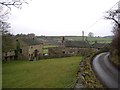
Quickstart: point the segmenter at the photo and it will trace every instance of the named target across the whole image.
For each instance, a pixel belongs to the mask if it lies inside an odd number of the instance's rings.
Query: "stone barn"
[[[110,43],[94,43],[92,46],[92,48],[96,49],[109,48],[110,48]]]
[[[65,47],[67,48],[59,47],[51,47],[53,48],[49,48],[48,53],[49,51],[49,56],[55,57],[68,56],[81,55],[87,55],[88,53],[88,51],[89,53],[91,49],[87,48],[77,48]]]
[[[35,45],[23,46],[22,49],[22,54],[26,59],[31,60],[36,60],[41,59],[39,58],[43,56],[43,49],[42,51],[43,45],[42,44],[40,45]]]
[[[15,56],[15,50],[11,50],[7,52],[3,52],[2,55],[2,60],[7,60],[5,61],[10,60],[14,60]]]
[[[53,47],[48,49],[49,55],[49,56],[56,57],[69,56],[73,55],[77,55],[77,48],[73,48],[59,47]]]
[[[90,44],[86,41],[65,41],[65,47],[80,48],[89,48],[90,46]]]
[[[36,60],[40,59],[43,55],[43,44],[38,41],[36,40],[38,39],[31,38],[27,38],[22,40],[28,45],[24,45],[20,48],[22,48],[22,56],[27,59],[30,60]]]
[[[80,55],[82,55],[89,52],[89,47],[90,47],[89,43],[88,43],[84,41],[65,41],[63,46],[59,47],[49,48],[48,53],[49,51],[49,56],[54,56],[58,57],[65,56]]]

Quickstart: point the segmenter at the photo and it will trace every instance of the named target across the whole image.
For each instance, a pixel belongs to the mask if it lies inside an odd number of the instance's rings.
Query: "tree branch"
[[[120,14],[120,9],[118,9],[113,11],[109,11],[105,12],[109,15],[104,17],[106,18],[105,19],[113,20],[118,26],[120,29],[120,23],[115,19],[120,17],[117,16]]]
[[[107,17],[107,19],[111,19],[112,20],[119,26],[120,26],[120,23],[114,18]]]
[[[17,1],[13,0],[15,1],[12,0],[11,2],[0,2],[0,4],[9,8],[10,9],[11,9],[10,6],[13,6],[17,8],[21,8],[19,7],[24,3],[28,4],[26,1],[22,0],[15,0]]]

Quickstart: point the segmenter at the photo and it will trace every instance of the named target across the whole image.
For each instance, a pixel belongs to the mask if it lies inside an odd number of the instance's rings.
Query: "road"
[[[120,77],[117,77],[120,75],[120,71],[112,65],[108,58],[109,54],[107,51],[106,53],[102,53],[98,55],[94,58],[92,62],[92,66],[93,70],[98,78],[101,82],[101,84],[102,82],[104,86],[108,88],[120,88]]]

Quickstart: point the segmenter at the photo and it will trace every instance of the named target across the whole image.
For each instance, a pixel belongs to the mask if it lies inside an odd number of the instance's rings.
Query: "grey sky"
[[[29,5],[23,5],[22,9],[20,9],[12,8],[11,14],[9,20],[9,21],[11,24],[12,28],[11,32],[14,34],[21,33],[26,33],[24,34],[30,33],[34,33],[37,35],[77,35],[81,35],[82,31],[85,31],[85,35],[86,35],[90,32],[93,32],[95,36],[99,36],[112,35],[111,29],[112,31],[112,25],[111,21],[102,19],[105,11],[109,10],[118,0],[33,0],[29,2]],[[96,21],[96,24],[95,25],[91,27],[92,24],[95,23]]]

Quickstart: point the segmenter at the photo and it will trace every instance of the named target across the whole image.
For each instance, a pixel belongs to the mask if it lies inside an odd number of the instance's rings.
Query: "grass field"
[[[97,41],[99,43],[111,43],[112,39],[112,38],[99,37],[87,37],[87,40],[91,42]],[[74,37],[70,36],[72,37],[68,36],[64,38],[68,39],[67,40],[80,41],[83,39],[81,36],[72,36]],[[86,35],[85,38],[86,40]]]
[[[109,37],[87,37],[87,40],[90,42],[98,41],[96,42],[100,43],[111,43],[112,39],[112,36],[111,38]],[[83,38],[82,36],[64,36],[65,38],[65,40],[80,41],[84,39]],[[54,40],[61,41],[63,36],[46,36],[43,38],[43,40],[50,39],[54,41]],[[84,38],[86,39],[86,35]],[[40,40],[42,38],[41,36]],[[45,37],[46,37],[46,38],[45,39]]]
[[[4,62],[3,65],[3,72],[2,76],[3,76],[2,84],[3,88],[62,88],[73,87],[75,82],[77,69],[78,69],[79,63],[81,58],[79,57],[68,57],[64,58],[59,58],[43,60],[35,61],[18,61]]]

